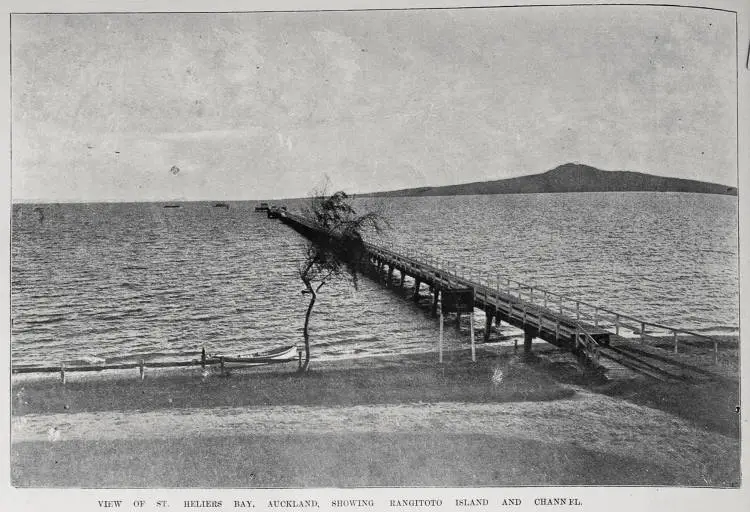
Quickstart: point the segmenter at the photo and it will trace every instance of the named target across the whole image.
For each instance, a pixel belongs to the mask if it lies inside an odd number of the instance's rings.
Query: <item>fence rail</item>
[[[225,365],[234,363],[252,366],[291,362],[296,360],[301,363],[301,350],[296,358],[290,358],[276,359],[271,357],[263,358],[254,358],[251,362],[244,358],[238,358],[227,356],[211,356],[200,359],[195,359],[187,361],[155,361],[147,362],[143,359],[139,362],[97,365],[78,365],[67,366],[63,363],[56,365],[37,366],[29,365],[19,365],[11,367],[11,374],[60,373],[61,382],[66,383],[66,374],[77,372],[93,372],[113,370],[127,370],[138,369],[142,380],[145,376],[145,370],[149,368],[156,369],[170,368],[219,366],[223,374],[225,370]]]

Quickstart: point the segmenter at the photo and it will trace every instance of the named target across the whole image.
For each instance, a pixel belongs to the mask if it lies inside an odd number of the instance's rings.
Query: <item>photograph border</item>
[[[514,486],[499,488],[390,488],[378,487],[327,489],[23,489],[10,487],[11,411],[10,338],[7,347],[2,353],[1,365],[8,376],[2,380],[7,406],[7,417],[0,420],[7,438],[0,452],[4,463],[0,475],[3,482],[0,501],[0,510],[100,510],[99,500],[121,500],[132,503],[128,509],[158,510],[155,501],[168,500],[172,509],[181,508],[184,500],[220,499],[225,502],[223,509],[230,508],[231,500],[247,498],[257,503],[256,509],[265,509],[264,502],[274,499],[319,499],[322,510],[329,510],[324,501],[332,499],[382,499],[384,507],[388,499],[442,499],[444,504],[438,510],[462,510],[450,504],[453,498],[482,496],[487,498],[516,497],[524,500],[523,510],[550,508],[531,504],[536,497],[578,496],[584,504],[577,509],[599,510],[603,508],[621,510],[703,510],[708,507],[724,510],[742,510],[750,505],[746,468],[748,449],[745,442],[741,443],[743,480],[740,489],[639,487],[627,486],[602,487],[598,486]],[[238,1],[142,2],[105,1],[93,2],[67,0],[63,3],[10,1],[6,7],[9,20],[0,33],[8,43],[9,50],[3,64],[7,66],[8,103],[2,103],[2,115],[8,115],[9,133],[2,140],[7,146],[8,186],[2,187],[8,209],[7,230],[2,230],[2,240],[6,243],[7,273],[3,273],[8,292],[4,296],[6,311],[0,326],[10,337],[10,224],[12,203],[11,134],[11,60],[10,35],[13,14],[49,14],[202,13],[334,12],[343,11],[438,10],[572,6],[656,6],[701,9],[735,13],[737,121],[737,138],[738,234],[740,282],[740,342],[744,336],[742,328],[750,319],[743,297],[747,296],[748,268],[741,255],[748,252],[747,221],[750,211],[743,187],[750,186],[750,145],[740,143],[750,140],[748,91],[750,87],[750,1],[730,0],[676,3],[640,2],[504,2],[500,1],[470,2],[427,1],[423,2],[327,1],[242,2]],[[740,349],[741,397],[747,393],[748,351]],[[747,430],[746,404],[741,400],[742,415],[740,440],[744,441]],[[143,506],[135,505],[140,499],[146,502]]]

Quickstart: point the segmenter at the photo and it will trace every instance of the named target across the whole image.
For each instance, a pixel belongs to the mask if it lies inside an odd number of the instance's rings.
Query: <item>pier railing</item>
[[[222,376],[226,371],[225,365],[238,362],[242,364],[241,358],[237,358],[222,356],[204,356],[199,359],[194,359],[182,361],[147,361],[143,358],[138,362],[103,364],[83,364],[67,365],[63,363],[56,365],[13,365],[11,369],[12,374],[59,373],[62,384],[66,383],[67,373],[113,371],[118,371],[138,369],[141,381],[145,379],[146,369],[162,369],[186,367],[200,367],[204,369],[208,367],[218,367]],[[255,358],[249,366],[266,365],[298,361],[298,365],[301,366],[302,351],[298,349],[298,357],[277,359],[271,358]]]
[[[393,244],[388,249],[372,244],[366,244],[372,248],[399,255],[405,258],[431,267],[468,283],[474,287],[475,293],[487,295],[489,291],[496,297],[507,296],[525,304],[552,311],[575,319],[579,326],[585,323],[624,338],[635,338],[644,343],[650,341],[663,342],[670,340],[674,353],[679,353],[679,343],[689,344],[696,339],[713,347],[714,362],[718,364],[718,359],[720,340],[704,334],[651,321],[549,290],[543,287],[526,283],[500,273],[492,273],[480,270],[468,265],[458,263],[450,259],[433,255],[428,252]],[[591,338],[590,334],[584,336],[582,327],[581,339]]]

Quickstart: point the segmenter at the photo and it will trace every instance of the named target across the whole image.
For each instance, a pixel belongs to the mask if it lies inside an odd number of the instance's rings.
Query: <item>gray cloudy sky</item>
[[[287,13],[66,15],[14,15],[12,19],[13,201],[104,201],[279,198],[305,195],[328,174],[334,188],[358,192],[496,179],[541,172],[574,160],[609,170],[632,170],[736,185],[736,62],[734,14],[686,8],[601,6],[413,11]]]

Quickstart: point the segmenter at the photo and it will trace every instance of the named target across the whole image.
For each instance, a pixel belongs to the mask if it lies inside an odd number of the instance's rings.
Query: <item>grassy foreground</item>
[[[441,367],[433,354],[315,363],[309,376],[296,376],[294,367],[236,370],[228,377],[188,370],[149,376],[142,382],[134,375],[87,379],[73,377],[64,387],[53,378],[13,382],[12,480],[15,486],[109,487],[291,487],[579,485],[678,485],[728,487],[739,486],[739,444],[736,414],[718,414],[717,396],[731,396],[736,383],[725,381],[707,391],[695,386],[669,389],[649,383],[605,384],[590,381],[572,366],[550,364],[544,357],[525,360],[510,349],[502,353],[480,352],[480,361],[473,365],[465,352],[452,354]],[[694,408],[682,397],[700,398]]]

